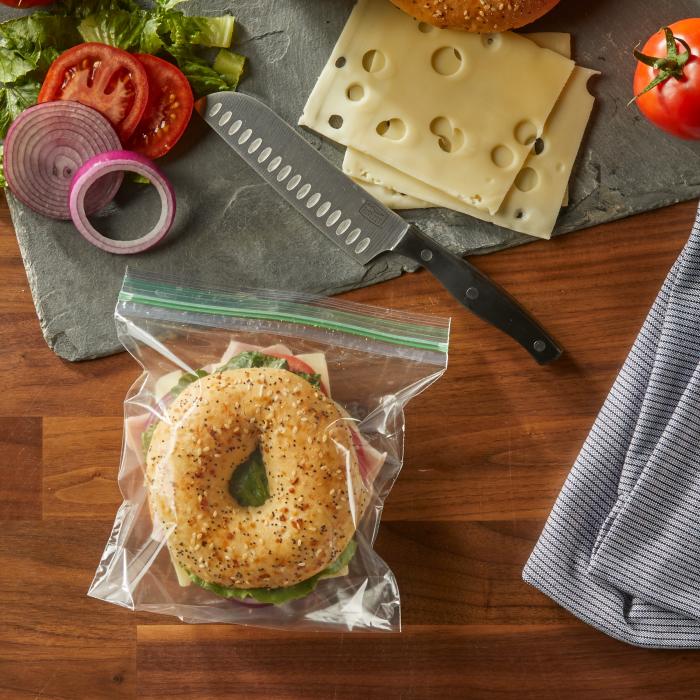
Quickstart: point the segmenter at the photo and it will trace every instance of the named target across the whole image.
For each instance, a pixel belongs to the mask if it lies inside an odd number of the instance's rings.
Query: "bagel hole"
[[[231,496],[238,504],[244,507],[261,507],[270,497],[269,486],[266,469],[261,451],[258,446],[246,460],[235,468],[229,480],[228,489]]]

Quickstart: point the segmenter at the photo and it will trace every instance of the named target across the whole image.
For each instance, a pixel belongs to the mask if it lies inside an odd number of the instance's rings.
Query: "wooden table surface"
[[[685,243],[696,209],[692,202],[591,230],[477,259],[477,264],[520,299],[564,345],[568,354],[552,368],[538,368],[516,345],[460,308],[429,275],[421,273],[346,295],[356,301],[453,316],[450,367],[444,378],[408,406],[405,466],[388,500],[376,547],[397,575],[402,597],[404,629],[401,634],[284,633],[231,626],[189,626],[169,617],[135,613],[85,597],[120,500],[116,480],[121,438],[123,396],[139,370],[126,354],[74,365],[56,358],[43,342],[6,207],[0,208],[0,313],[2,333],[0,411],[0,698],[266,698],[536,698],[653,699],[698,698],[700,691],[700,654],[635,649],[587,627],[521,580],[521,571],[569,469],[669,267]]]

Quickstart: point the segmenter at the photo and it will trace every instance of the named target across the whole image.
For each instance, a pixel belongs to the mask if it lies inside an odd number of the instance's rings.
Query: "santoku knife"
[[[511,297],[468,262],[453,254],[424,234],[421,230],[381,204],[327,160],[293,128],[259,100],[241,93],[221,92],[209,96],[198,103],[198,111],[217,134],[287,201],[339,248],[363,265],[383,253],[394,252],[412,259],[430,271],[461,304],[517,341],[542,365],[557,360],[562,351],[553,340]]]

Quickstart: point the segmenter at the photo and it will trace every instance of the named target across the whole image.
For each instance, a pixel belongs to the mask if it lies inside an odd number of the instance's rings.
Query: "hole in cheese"
[[[445,76],[449,76],[458,72],[462,64],[462,55],[455,47],[442,47],[434,52],[431,58],[431,64],[434,70],[439,74]]]
[[[517,209],[514,214],[514,217],[519,220],[521,220],[526,217],[525,216],[525,212],[521,209]]]
[[[461,148],[464,142],[464,137],[461,130],[452,126],[452,124],[448,118],[442,116],[434,118],[430,125],[430,131],[438,137],[438,147],[445,152],[450,153],[457,151]]]
[[[418,30],[422,33],[426,34],[432,32],[434,28],[433,26],[424,22],[419,22],[417,26]]]
[[[356,83],[351,85],[347,88],[346,93],[347,98],[351,101],[360,101],[364,96],[364,88],[359,84]]]
[[[533,152],[537,155],[542,154],[545,149],[545,143],[543,139],[537,138],[534,143]]]
[[[539,176],[536,170],[532,168],[526,167],[516,176],[515,185],[521,192],[528,192],[534,189],[537,185],[539,181]]]
[[[523,145],[530,145],[534,143],[537,137],[537,127],[530,120],[524,120],[517,124],[514,132],[516,140]]]
[[[362,64],[364,70],[370,73],[375,73],[380,71],[384,68],[386,61],[384,54],[380,51],[373,49],[368,51],[363,55]]]
[[[345,57],[341,56],[335,61],[335,65],[337,68],[341,68],[345,66],[347,61]]]
[[[502,37],[498,34],[484,34],[481,38],[484,47],[490,49],[497,49],[501,46],[502,42]]]
[[[329,119],[328,122],[331,127],[335,129],[340,129],[343,125],[343,117],[337,114],[332,114]]]
[[[406,133],[406,126],[402,119],[396,118],[392,118],[381,122],[376,126],[376,131],[380,136],[397,141],[402,139]]]
[[[507,168],[514,162],[514,153],[510,148],[504,145],[499,145],[492,150],[491,157],[493,163],[500,168]]]

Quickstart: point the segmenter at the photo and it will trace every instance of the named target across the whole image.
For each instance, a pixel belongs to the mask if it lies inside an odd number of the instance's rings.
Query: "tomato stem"
[[[678,80],[684,79],[684,68],[691,56],[691,48],[685,40],[675,36],[669,27],[662,27],[661,31],[665,32],[667,55],[662,57],[649,56],[636,49],[632,52],[638,61],[658,71],[654,79],[638,94],[629,102],[628,106],[640,97],[671,78]],[[686,50],[682,53],[678,53],[677,43],[681,44]]]

